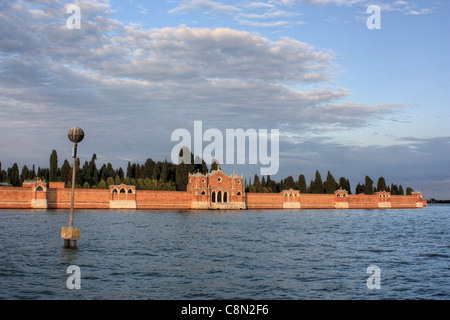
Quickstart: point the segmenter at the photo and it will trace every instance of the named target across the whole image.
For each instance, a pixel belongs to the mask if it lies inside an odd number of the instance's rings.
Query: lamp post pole
[[[77,248],[77,242],[80,238],[80,229],[73,227],[74,204],[74,200],[76,179],[75,180],[76,172],[76,167],[77,149],[78,143],[82,141],[84,137],[84,133],[82,129],[77,127],[73,127],[68,133],[68,137],[74,144],[72,155],[73,159],[72,179],[71,202],[69,223],[69,227],[62,227],[61,232],[61,236],[64,240],[64,247],[69,248]]]
[[[69,227],[73,227],[73,222],[74,204],[74,198],[75,188],[76,178],[75,180],[76,172],[76,168],[77,148],[77,144],[79,143],[75,143],[73,150],[73,156],[72,154],[73,160],[72,180],[71,200],[70,215],[69,223]]]

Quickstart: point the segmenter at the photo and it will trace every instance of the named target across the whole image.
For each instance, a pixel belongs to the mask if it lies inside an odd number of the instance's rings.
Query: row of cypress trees
[[[139,190],[172,190],[185,191],[189,173],[199,172],[204,174],[208,172],[208,168],[204,160],[195,158],[188,148],[182,148],[179,154],[181,160],[186,152],[190,155],[190,163],[186,164],[182,162],[178,164],[171,163],[166,160],[156,162],[149,158],[142,164],[128,162],[126,173],[122,168],[114,169],[111,163],[105,164],[98,170],[96,163],[97,157],[95,153],[89,162],[85,161],[82,167],[78,157],[76,161],[76,188],[92,188],[107,189],[111,185],[117,185],[123,183],[136,186]],[[320,173],[316,170],[314,179],[307,185],[304,174],[300,174],[297,180],[290,176],[277,182],[268,177],[260,177],[255,174],[253,182],[245,180],[246,192],[276,193],[290,188],[298,190],[302,193],[331,194],[341,188],[352,194],[349,179],[340,176],[337,182],[329,170],[326,178],[323,182]],[[38,179],[51,182],[58,181],[65,182],[66,187],[71,187],[72,175],[72,166],[66,158],[60,168],[58,164],[58,156],[56,150],[53,150],[50,157],[50,168],[35,168],[34,164],[30,170],[25,164],[20,172],[17,163],[6,170],[2,170],[0,161],[0,182],[7,182],[15,186],[20,186],[26,180]],[[355,189],[356,194],[364,193],[369,194],[379,191],[387,191],[394,195],[410,194],[413,190],[408,186],[405,193],[403,187],[393,184],[387,185],[384,178],[380,177],[376,186],[373,185],[373,180],[366,175],[364,184],[358,183]],[[209,171],[217,169],[218,163],[214,160]]]
[[[293,177],[289,176],[277,183],[270,178],[270,176],[261,178],[257,175],[254,176],[253,183],[245,183],[247,192],[258,192],[262,193],[279,192],[283,190],[291,189],[298,190],[302,193],[323,194],[333,194],[336,190],[341,189],[347,190],[350,194],[352,193],[349,180],[341,176],[337,182],[329,170],[325,181],[322,181],[322,177],[318,170],[315,171],[315,179],[310,181],[309,185],[306,184],[306,180],[304,175],[300,174],[296,182]],[[404,195],[403,187],[392,183],[390,186],[386,184],[384,177],[380,177],[376,186],[373,185],[373,180],[366,175],[364,184],[358,183],[355,189],[355,194],[374,194],[375,192],[384,191],[391,192],[392,195]],[[413,192],[413,188],[407,187],[406,190],[406,194],[409,195]]]

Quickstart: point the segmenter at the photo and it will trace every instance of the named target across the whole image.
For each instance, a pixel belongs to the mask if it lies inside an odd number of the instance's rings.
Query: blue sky
[[[170,159],[171,150],[176,143],[171,141],[171,133],[178,128],[193,130],[194,121],[203,121],[203,128],[234,129],[280,129],[280,170],[275,179],[304,174],[309,182],[317,168],[325,179],[328,169],[337,179],[341,176],[349,178],[353,189],[367,174],[376,182],[381,175],[389,182],[420,189],[426,197],[450,199],[450,155],[449,102],[450,4],[446,1],[287,0],[255,1],[174,0],[170,1],[38,1],[2,1],[0,8],[0,158],[3,170],[13,164],[48,167],[52,148],[58,151],[60,163],[70,158],[71,146],[66,134],[72,126],[81,126],[87,134],[79,149],[81,161],[90,160],[93,153],[97,154],[99,164],[110,162],[116,167],[126,167],[128,161],[143,163],[149,157],[155,160]],[[67,6],[74,3],[81,9],[81,30],[67,30]],[[369,30],[366,25],[368,5],[378,5],[381,9],[381,30]],[[258,165],[225,165],[223,171],[241,173],[249,177],[260,171]]]

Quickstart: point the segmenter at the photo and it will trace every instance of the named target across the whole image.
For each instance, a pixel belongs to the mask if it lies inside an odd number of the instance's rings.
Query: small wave
[[[449,258],[450,256],[446,254],[434,253],[429,253],[421,255],[422,256],[432,258],[438,257],[441,258]]]

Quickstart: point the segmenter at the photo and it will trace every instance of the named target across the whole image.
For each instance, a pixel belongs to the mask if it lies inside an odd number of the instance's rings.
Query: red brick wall
[[[283,207],[284,198],[282,194],[272,193],[246,193],[246,201],[247,209],[282,209]]]
[[[186,192],[172,191],[144,191],[140,190],[136,192],[136,201],[137,209],[168,209],[166,210],[175,209],[186,210],[190,209],[192,198],[191,194]]]
[[[335,207],[335,198],[334,194],[301,194],[300,197],[300,205],[302,209],[334,209]]]
[[[110,194],[109,190],[89,189],[75,189],[74,202],[74,209],[109,209]],[[52,189],[48,188],[47,191],[47,204],[49,209],[70,209],[71,199],[71,188],[59,189]]]
[[[53,188],[47,187],[46,191],[36,192],[33,187],[0,187],[0,209],[32,209],[32,200],[47,200],[47,206],[51,209],[70,209],[71,189],[61,187],[57,184],[50,184]],[[121,194],[119,199],[132,201],[136,200],[136,209],[148,209],[187,210],[191,208],[191,203],[196,197],[189,192],[165,191],[143,191],[139,190],[134,193]],[[376,195],[348,195],[348,205],[350,209],[373,209],[378,208],[378,203],[383,201],[391,203],[391,208],[416,208],[418,204],[428,205],[426,201],[419,194],[408,196],[391,196],[387,199],[383,199]],[[75,209],[109,209],[109,205],[112,198],[111,190],[85,189],[75,189]],[[282,193],[247,193],[245,197],[241,196],[239,200],[246,198],[247,209],[282,209],[286,198]],[[332,195],[314,194],[300,194],[300,205],[302,209],[314,208],[335,209],[335,202],[345,200]]]
[[[31,201],[34,197],[34,191],[32,191],[32,188],[5,187],[0,187],[0,209],[27,209],[31,208]]]

